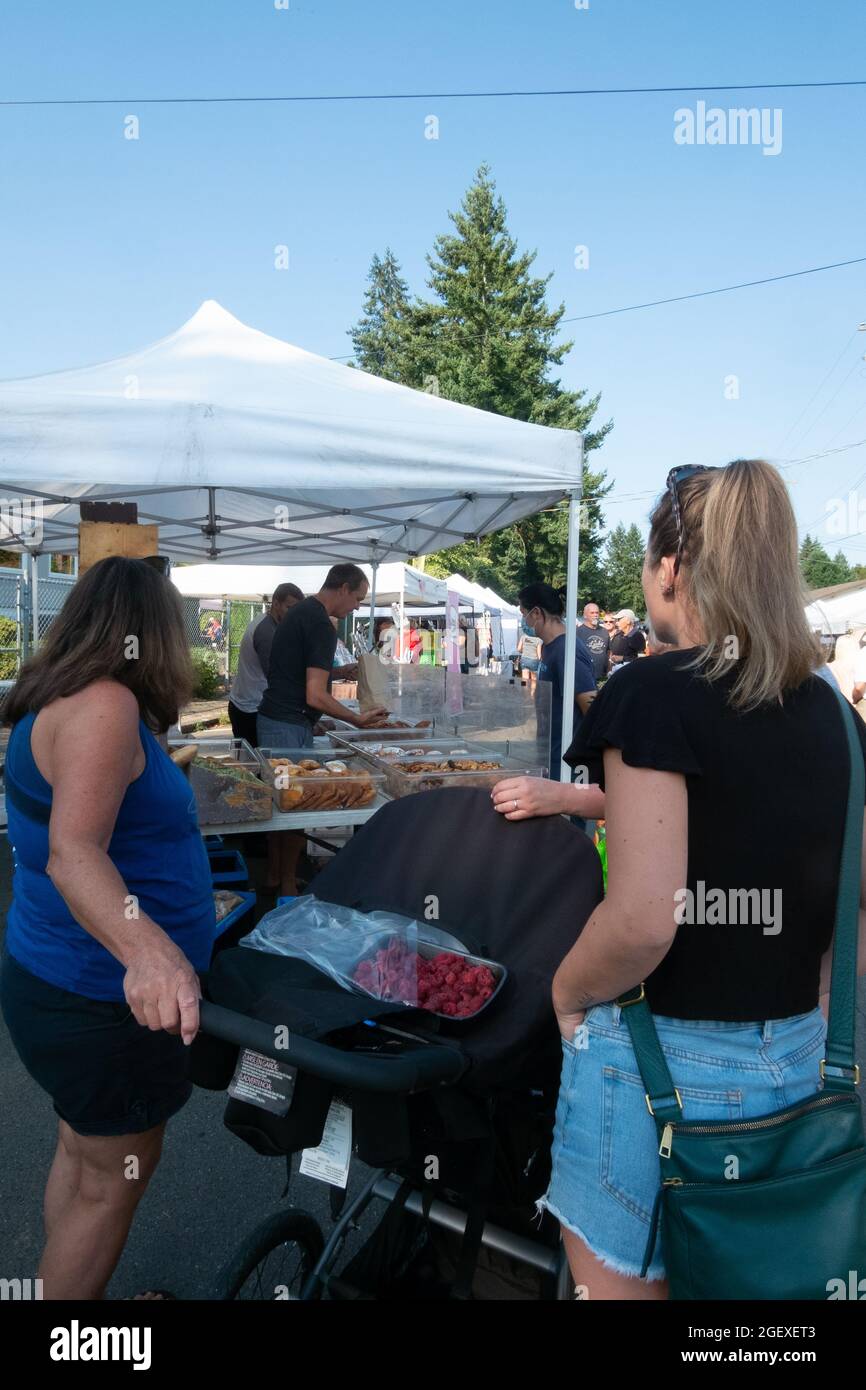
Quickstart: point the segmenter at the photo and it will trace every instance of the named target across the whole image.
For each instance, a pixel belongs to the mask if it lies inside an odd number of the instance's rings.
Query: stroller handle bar
[[[413,1092],[456,1081],[467,1068],[466,1058],[455,1048],[445,1045],[421,1045],[397,1056],[377,1057],[343,1051],[295,1033],[290,1034],[287,1046],[277,1047],[273,1025],[230,1010],[203,999],[199,1001],[202,1032],[239,1046],[248,1048],[337,1084],[380,1092]]]

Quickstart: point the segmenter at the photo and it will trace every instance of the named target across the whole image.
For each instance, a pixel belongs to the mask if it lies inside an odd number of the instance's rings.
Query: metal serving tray
[[[339,811],[365,807],[372,803],[384,784],[384,775],[351,750],[306,748],[283,749],[267,747],[257,749],[256,754],[262,777],[270,789],[274,804],[281,812],[300,812]],[[303,762],[316,763],[325,775],[305,775],[301,772],[283,779],[272,759],[299,765]],[[345,772],[329,771],[324,765],[329,762],[341,762],[347,767]]]

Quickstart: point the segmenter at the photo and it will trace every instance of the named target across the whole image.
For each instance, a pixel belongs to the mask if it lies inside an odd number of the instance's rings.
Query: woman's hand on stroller
[[[175,1035],[180,1034],[187,1046],[194,1040],[199,1028],[199,1002],[201,995],[199,979],[192,965],[166,934],[158,928],[128,961],[124,984],[125,997],[137,1022],[153,1031],[164,1030]]]
[[[500,781],[492,789],[491,796],[495,810],[510,820],[520,820],[536,817],[568,813],[571,809],[569,794],[572,788],[568,785],[538,777],[521,776]]]

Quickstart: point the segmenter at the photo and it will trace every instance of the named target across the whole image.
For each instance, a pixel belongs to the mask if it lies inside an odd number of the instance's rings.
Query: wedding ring
[[[513,809],[516,811],[518,808],[518,800],[514,798],[513,805]]]

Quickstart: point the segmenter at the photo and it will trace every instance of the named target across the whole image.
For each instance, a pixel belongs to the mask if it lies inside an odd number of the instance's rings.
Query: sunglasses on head
[[[671,503],[677,531],[677,546],[674,565],[674,574],[677,575],[681,562],[685,540],[682,510],[677,489],[680,484],[695,475],[711,471],[719,471],[716,467],[704,465],[685,465],[670,469],[666,481],[666,487],[671,499]]]

